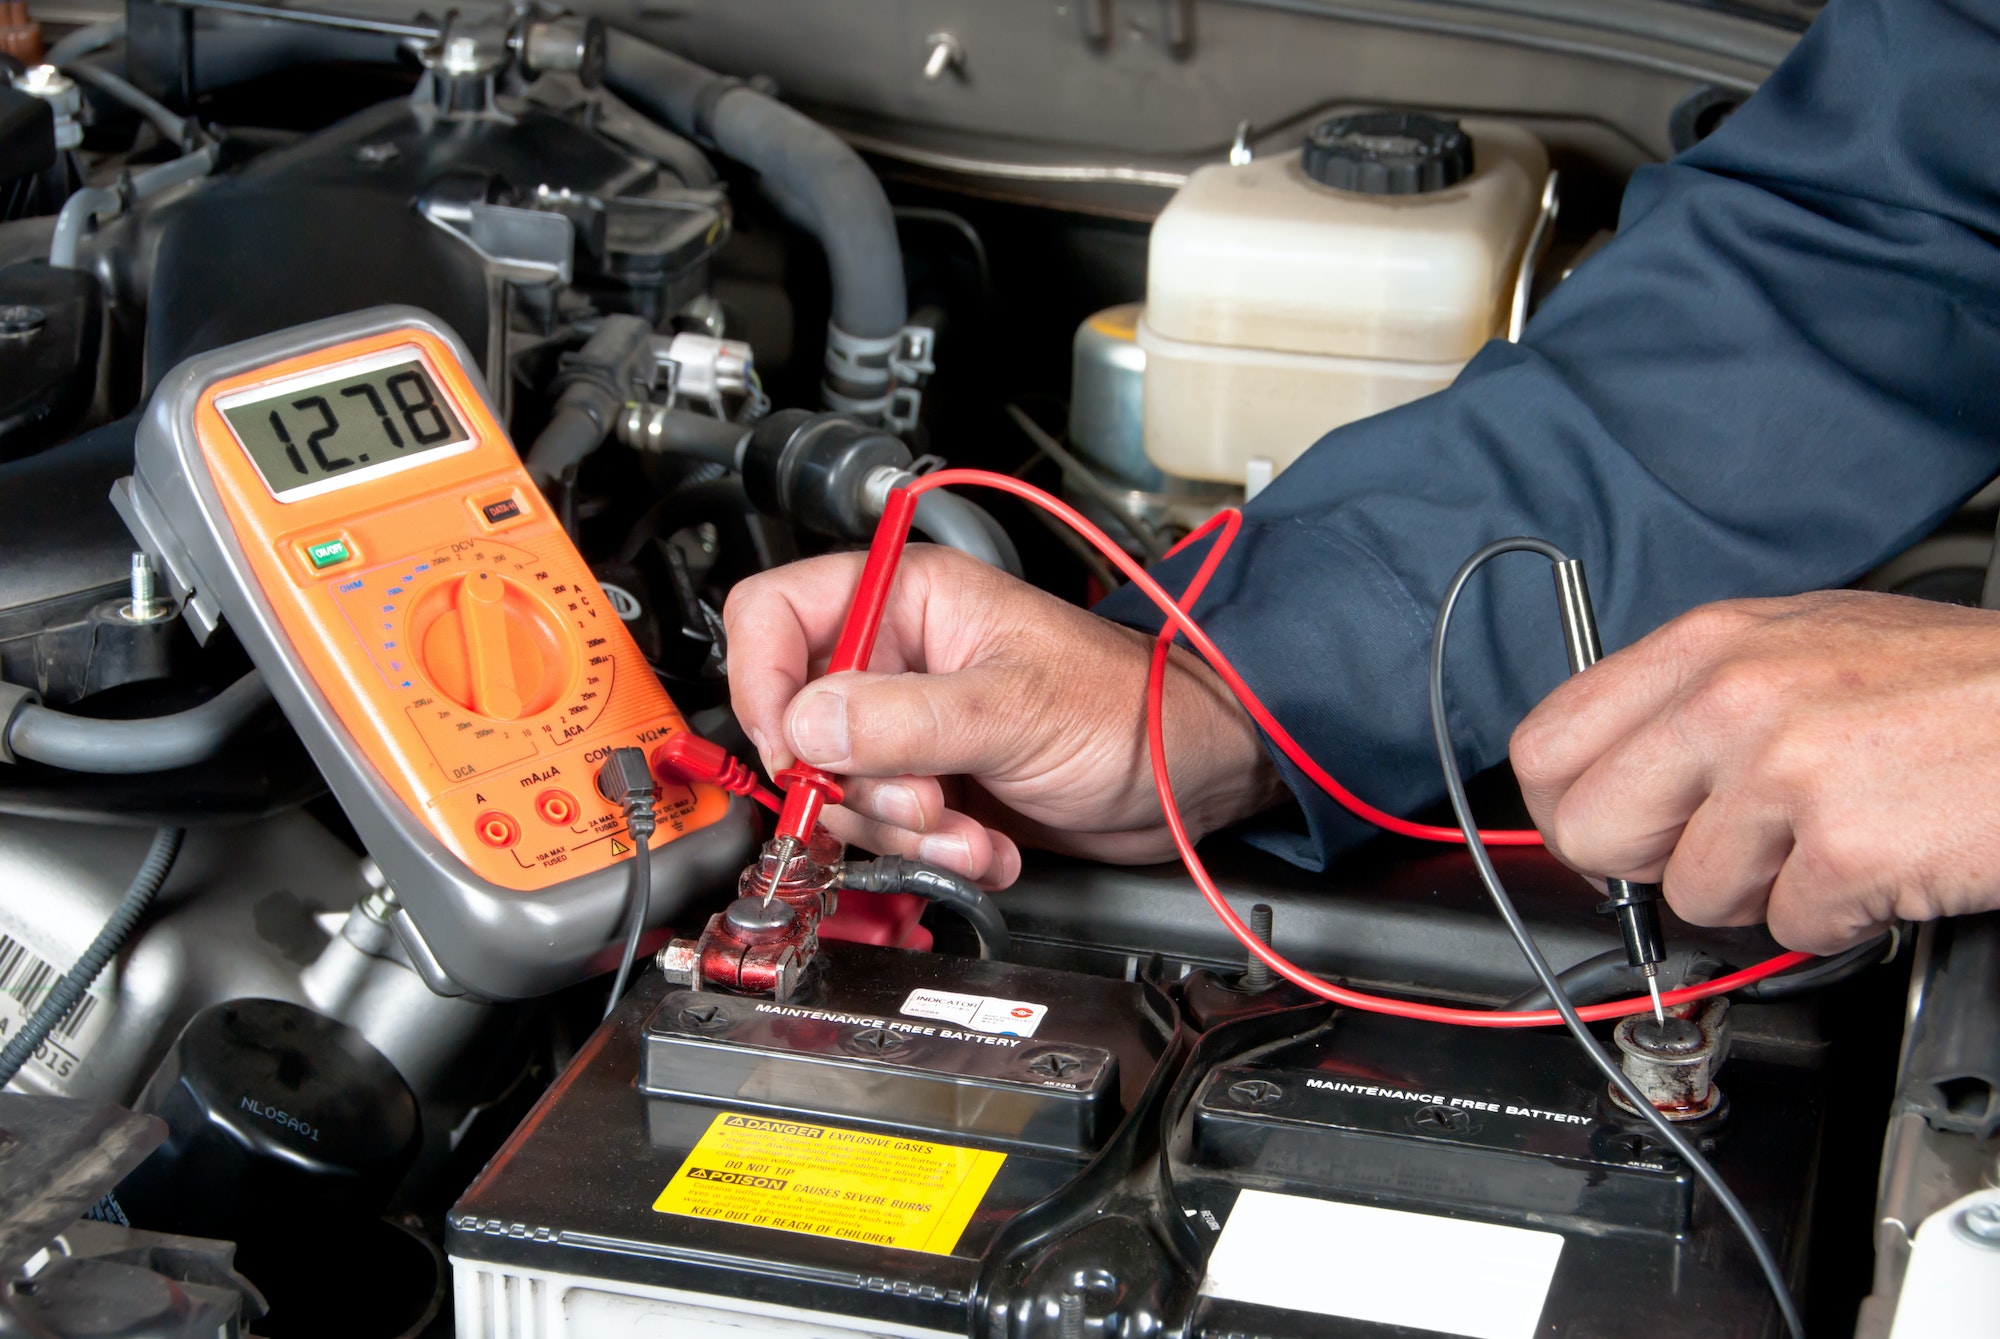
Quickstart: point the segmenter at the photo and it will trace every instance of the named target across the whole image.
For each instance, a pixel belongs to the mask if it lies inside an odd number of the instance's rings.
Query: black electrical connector
[[[613,749],[596,774],[596,785],[605,798],[624,810],[633,847],[631,883],[622,956],[604,1012],[609,1017],[628,984],[648,915],[650,900],[650,839],[656,828],[654,808],[658,792],[644,749],[630,746]]]

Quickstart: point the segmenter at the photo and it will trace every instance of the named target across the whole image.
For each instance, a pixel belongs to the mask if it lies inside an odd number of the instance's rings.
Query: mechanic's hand
[[[1157,802],[1144,735],[1145,682],[1153,638],[1081,610],[952,550],[912,544],[902,558],[869,671],[816,679],[836,642],[863,564],[861,553],[816,558],[759,575],[734,587],[725,609],[733,707],[772,772],[800,759],[841,777],[847,798],[823,820],[841,838],[875,852],[912,856],[999,888],[1013,881],[1021,870],[1017,841],[1115,862],[1152,862],[1174,854]],[[1199,835],[1253,814],[1285,793],[1250,720],[1205,664],[1176,647],[1166,683],[1166,731],[1176,795],[1191,831]]]
[[[1533,711],[1512,736],[1513,765],[1536,823],[1560,858],[1585,874],[1664,882],[1667,900],[1685,920],[1733,926],[1766,920],[1774,937],[1791,948],[1825,953],[1856,943],[1899,919],[1915,920],[2000,907],[2000,615],[1883,594],[1827,592],[1786,599],[1735,601],[1696,609],[1568,681]]]

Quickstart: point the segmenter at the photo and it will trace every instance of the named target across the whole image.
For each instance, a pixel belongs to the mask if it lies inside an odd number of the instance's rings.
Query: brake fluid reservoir
[[[1498,122],[1443,120],[1414,113],[1378,112],[1334,117],[1314,127],[1300,152],[1198,169],[1170,202],[1151,233],[1147,303],[1138,338],[1146,354],[1144,413],[1146,454],[1161,469],[1178,476],[1241,483],[1252,458],[1264,457],[1281,470],[1328,430],[1445,387],[1482,343],[1506,331],[1518,271],[1536,222],[1549,162],[1540,141],[1524,130]]]

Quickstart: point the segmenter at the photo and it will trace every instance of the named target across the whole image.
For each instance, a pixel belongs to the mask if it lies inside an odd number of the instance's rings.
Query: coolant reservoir
[[[1196,170],[1158,219],[1151,233],[1147,303],[1137,340],[1145,352],[1144,435],[1146,455],[1169,475],[1241,483],[1256,457],[1281,470],[1328,430],[1444,388],[1485,340],[1506,332],[1518,272],[1538,216],[1549,163],[1540,142],[1524,130],[1498,122],[1455,122],[1412,113],[1378,112],[1332,118],[1313,128],[1302,151]]]

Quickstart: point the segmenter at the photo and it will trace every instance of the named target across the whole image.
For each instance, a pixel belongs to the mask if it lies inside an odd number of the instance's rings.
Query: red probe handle
[[[901,487],[891,490],[879,522],[842,632],[829,663],[828,674],[867,669],[897,569],[908,538],[917,502],[915,495]]]
[[[917,502],[916,496],[900,486],[889,493],[846,619],[827,669],[828,674],[865,670],[869,664],[902,553],[906,547]],[[806,843],[825,803],[838,803],[842,793],[832,775],[800,763],[773,778],[786,788],[786,796],[776,835]]]

